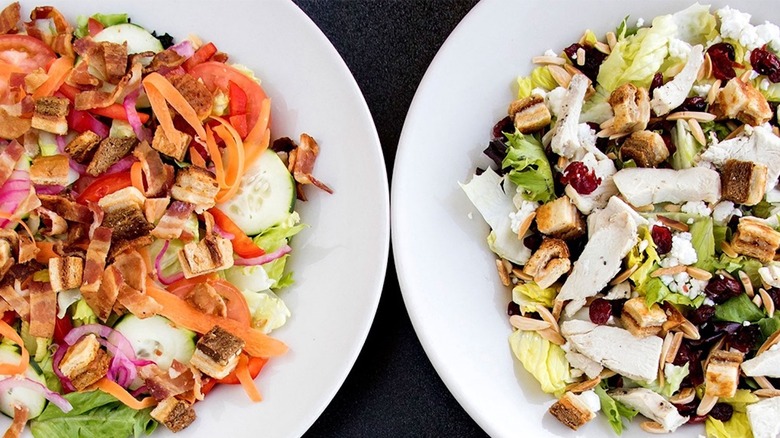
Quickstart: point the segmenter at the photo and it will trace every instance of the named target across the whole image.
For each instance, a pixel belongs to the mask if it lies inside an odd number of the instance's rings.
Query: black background
[[[414,332],[402,299],[391,255],[378,312],[366,342],[354,367],[339,392],[321,416],[304,436],[308,438],[321,437],[482,437],[484,433],[463,410],[447,389],[429,362]],[[340,0],[336,1],[294,0],[331,41],[351,70],[367,101],[379,134],[389,175],[391,175],[398,141],[406,114],[417,87],[429,64],[448,35],[475,4],[477,0]]]

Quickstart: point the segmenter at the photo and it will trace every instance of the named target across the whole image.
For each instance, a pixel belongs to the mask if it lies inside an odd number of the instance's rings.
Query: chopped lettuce
[[[83,298],[76,303],[72,316],[73,321],[74,325],[78,326],[96,323],[98,322],[97,317],[93,310],[87,303]]]
[[[749,438],[753,436],[750,424],[746,413],[738,412],[734,412],[730,420],[725,422],[715,419],[711,417],[707,417],[705,424],[705,430],[708,438],[732,438],[736,437]]]
[[[718,268],[724,269],[730,273],[733,274],[740,270],[744,271],[749,277],[753,284],[761,284],[761,278],[757,270],[764,265],[759,260],[745,256],[741,256],[734,258],[729,257],[722,253],[720,259],[717,265]]]
[[[543,289],[533,282],[519,284],[514,287],[512,292],[513,300],[520,308],[523,313],[536,311],[535,304],[541,304],[546,307],[552,308],[558,292],[554,287]]]
[[[59,154],[57,144],[56,135],[45,131],[40,131],[38,138],[38,145],[42,156],[51,156]]]
[[[749,390],[745,389],[738,389],[733,397],[719,399],[719,402],[729,403],[734,409],[735,411],[744,413],[746,411],[747,405],[751,404],[756,403],[760,400],[759,397],[754,394]]]
[[[604,387],[604,381],[600,385],[595,387],[594,392],[599,396],[601,410],[609,422],[616,434],[621,435],[625,425],[622,418],[626,418],[629,422],[637,415],[638,411],[629,408],[620,402],[608,395]]]
[[[525,77],[518,77],[517,80],[518,87],[517,98],[522,99],[531,95],[533,89],[538,88],[544,89],[546,91],[550,91],[558,86],[557,82],[554,79],[546,66],[540,66],[533,69],[530,75]]]
[[[565,391],[566,384],[571,380],[570,367],[564,351],[561,347],[545,339],[537,332],[517,330],[509,337],[510,345],[514,354],[528,372],[532,374],[541,384],[541,389],[547,393],[553,393],[559,396]]]
[[[715,241],[713,221],[711,217],[706,217],[695,220],[688,229],[692,236],[692,246],[696,249],[697,259],[695,266],[706,270],[711,270],[716,263],[715,254]]]
[[[595,92],[591,97],[587,98],[583,104],[582,111],[579,119],[580,123],[595,123],[600,124],[608,120],[614,116],[612,108],[608,101],[610,94],[602,86],[598,85],[595,90]]]
[[[758,323],[760,329],[763,337],[762,342],[767,338],[779,330],[780,330],[780,312],[777,312],[771,317],[762,318]]]
[[[136,135],[130,123],[123,120],[117,119],[113,119],[111,125],[109,135],[110,137],[125,138],[134,138]]]
[[[738,296],[730,299],[716,307],[715,316],[718,320],[741,323],[746,321],[753,322],[757,322],[765,316],[763,311],[750,299],[746,293],[743,293]]]
[[[168,247],[160,260],[161,274],[166,277],[172,276],[182,272],[182,267],[178,257],[179,251],[184,247],[184,243],[177,239],[169,241]],[[149,253],[153,264],[154,264],[165,243],[165,240],[157,239],[150,246]]]
[[[649,277],[650,272],[654,270],[655,264],[659,262],[660,258],[657,253],[655,244],[652,239],[652,234],[649,228],[644,226],[639,229],[639,241],[629,253],[627,259],[628,268],[632,268],[638,264],[641,266],[629,277],[637,288],[642,288]],[[644,250],[640,251],[640,246],[645,246]]]
[[[700,125],[706,137],[710,137],[710,132],[714,132],[718,140],[721,141],[725,139],[731,132],[731,131],[725,123],[712,121],[710,122],[700,122]]]
[[[677,121],[676,125],[671,129],[672,141],[676,147],[676,151],[672,156],[672,167],[677,170],[690,168],[695,166],[694,159],[701,149],[703,145],[699,144],[695,139],[687,123],[682,119]]]
[[[246,299],[252,318],[253,326],[267,334],[276,329],[284,325],[291,314],[284,302],[275,294],[271,290],[255,292],[242,291]]]
[[[706,298],[703,294],[692,299],[685,295],[673,292],[662,282],[660,278],[656,277],[649,279],[639,291],[640,293],[644,293],[646,299],[646,303],[648,307],[655,303],[659,303],[666,302],[678,305],[697,307],[701,306]]]
[[[269,289],[276,284],[271,279],[265,269],[261,266],[234,266],[224,271],[225,279],[244,292],[257,292]]]
[[[253,239],[254,243],[263,249],[267,253],[273,252],[289,242],[291,238],[305,228],[306,224],[299,224],[300,218],[297,212],[293,212],[287,219],[265,230]],[[262,265],[262,268],[266,271],[268,278],[274,282],[272,288],[277,290],[289,286],[293,282],[291,273],[285,273],[285,268],[288,255],[285,255],[269,263]]]
[[[106,27],[129,22],[128,15],[124,13],[118,14],[107,14],[95,13],[91,17],[83,16],[77,16],[77,28],[74,33],[77,38],[81,38],[89,35],[88,24],[88,19],[93,18],[105,27]]]
[[[771,83],[771,81],[765,89],[758,84],[754,84],[755,88],[759,90],[764,97],[770,102],[780,102],[780,83]]]
[[[507,136],[508,142],[507,156],[503,160],[502,167],[511,169],[508,174],[508,179],[522,189],[528,200],[546,202],[555,199],[554,184],[551,168],[542,144],[537,138],[531,135],[525,135],[518,131]]]
[[[666,398],[670,397],[674,394],[679,391],[683,379],[689,375],[689,365],[687,362],[682,366],[677,366],[667,362],[664,367],[664,375],[666,378],[663,386],[658,385],[659,381],[657,379],[650,383],[639,381],[635,382],[638,384],[662,395]]]
[[[73,304],[82,299],[81,291],[77,288],[66,290],[61,291],[56,294],[57,300],[57,318],[61,319],[64,318],[69,307]]]

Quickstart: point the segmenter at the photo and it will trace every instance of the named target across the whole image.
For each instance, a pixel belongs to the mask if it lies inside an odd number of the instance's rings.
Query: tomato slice
[[[53,335],[53,339],[54,343],[58,344],[62,344],[65,336],[73,329],[72,321],[69,315],[67,313],[64,318],[56,318],[55,323],[55,327]]]
[[[89,35],[93,37],[103,30],[105,26],[100,22],[94,18],[90,17],[88,20],[88,24],[87,28],[88,28]]]
[[[246,96],[246,106],[245,113],[248,115],[247,122],[249,129],[254,126],[259,118],[262,103],[266,98],[266,94],[261,86],[256,82],[235,68],[226,64],[212,61],[209,61],[195,66],[188,72],[195,77],[202,79],[207,88],[212,92],[218,89],[229,95],[231,81],[244,92]]]
[[[56,54],[42,40],[26,35],[11,34],[9,35],[0,35],[0,102],[7,104],[14,103],[10,93],[10,78],[12,73],[29,73],[39,68],[45,69],[56,58]]]
[[[255,379],[259,374],[262,369],[269,360],[266,358],[255,357],[249,356],[248,367],[252,379]],[[238,384],[240,383],[236,375],[235,369],[224,378],[218,380],[219,383],[228,384]]]
[[[235,237],[231,241],[235,253],[244,258],[252,258],[264,255],[265,251],[256,245],[227,215],[217,208],[212,208],[208,210],[214,218],[216,225],[226,232],[231,234]]]
[[[229,81],[229,105],[230,115],[240,115],[246,113],[247,97],[246,93],[233,81]]]
[[[86,205],[89,202],[97,202],[103,197],[109,194],[132,185],[132,179],[129,171],[125,171],[101,176],[96,179],[77,197],[76,202]]]
[[[197,65],[207,61],[217,52],[217,48],[213,43],[209,42],[209,43],[202,46],[182,65],[185,70],[189,70]]]

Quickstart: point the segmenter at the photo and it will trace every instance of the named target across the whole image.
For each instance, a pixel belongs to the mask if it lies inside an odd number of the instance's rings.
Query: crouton
[[[663,325],[667,320],[666,314],[657,303],[648,308],[643,297],[637,297],[629,300],[624,304],[621,315],[621,321],[626,329],[635,336],[642,338],[655,335],[661,332]]]
[[[225,317],[227,316],[227,310],[225,302],[221,295],[208,283],[198,283],[185,297],[185,301],[193,307],[206,314]]]
[[[233,266],[233,251],[231,242],[227,239],[214,235],[210,235],[198,242],[189,242],[178,252],[178,257],[182,267],[185,278],[191,278],[200,275],[228,268]]]
[[[116,242],[122,240],[127,241],[132,240],[149,235],[153,226],[147,222],[141,209],[136,206],[130,206],[113,209],[105,214],[102,224],[102,226],[112,229],[112,245]]]
[[[515,126],[519,131],[525,134],[537,131],[549,125],[551,121],[551,114],[545,103],[544,97],[537,95],[532,95],[522,99],[518,100],[512,103],[508,110],[509,115],[513,118]]]
[[[738,78],[733,78],[720,90],[714,102],[708,111],[720,118],[735,118],[745,123],[754,126],[758,126],[772,119],[773,113],[765,97],[749,83],[744,82]]]
[[[171,83],[182,95],[192,107],[195,111],[200,120],[203,120],[211,114],[213,106],[213,95],[203,83],[194,77],[186,73],[182,75],[176,75],[167,77]]]
[[[146,200],[143,194],[136,188],[132,186],[130,186],[104,196],[98,201],[99,207],[106,213],[125,208],[143,209]]]
[[[196,345],[196,349],[190,361],[190,364],[209,376],[219,379],[228,375],[236,366],[238,362],[239,356],[245,344],[243,340],[224,329],[219,326],[214,326],[212,329],[201,337]]]
[[[101,141],[94,155],[86,169],[87,173],[93,176],[97,176],[101,174],[128,154],[136,146],[137,139],[133,137],[117,138],[119,137],[109,137]]]
[[[636,131],[641,131],[645,129],[650,117],[650,101],[647,90],[636,86],[630,83],[626,83],[613,91],[609,97],[608,101],[612,108],[614,115],[612,127],[613,132],[618,133],[624,133]]]
[[[159,403],[150,413],[151,417],[163,424],[174,433],[182,430],[189,426],[196,418],[196,412],[189,403],[183,400],[176,399],[175,397],[168,397]]]
[[[743,360],[743,354],[739,352],[732,352],[719,350],[712,353],[707,364],[705,375],[705,394],[711,396],[725,398],[729,398],[735,395],[739,381],[740,370],[740,366]]]
[[[185,156],[192,138],[191,136],[183,132],[179,132],[181,141],[178,145],[169,140],[160,126],[158,126],[155,131],[152,143],[152,148],[163,154],[171,157],[179,161],[183,160]]]
[[[145,199],[143,208],[146,219],[149,223],[155,223],[162,218],[166,211],[170,203],[170,198],[166,197],[164,198],[149,198]]]
[[[191,203],[196,206],[196,211],[201,211],[212,207],[216,204],[215,199],[219,191],[219,186],[216,179],[212,173],[205,169],[195,166],[191,166],[177,171],[175,183],[171,190],[171,195],[173,199]]]
[[[69,163],[67,155],[53,155],[51,156],[38,156],[33,159],[29,172],[30,178],[34,184],[43,185],[59,185],[64,186],[68,185]]]
[[[100,348],[100,344],[94,334],[89,334],[67,349],[61,361],[59,366],[62,373],[70,379],[86,371],[98,357]]]
[[[764,198],[768,170],[765,165],[748,161],[728,160],[721,169],[721,187],[724,199],[740,204],[751,206],[759,203]]]
[[[740,254],[756,258],[766,263],[773,260],[776,252],[780,246],[780,233],[757,219],[749,217],[745,217],[740,220],[736,231],[733,235],[730,244],[735,251]]]
[[[649,131],[639,131],[631,134],[625,141],[620,149],[621,159],[625,161],[632,159],[640,167],[655,167],[669,157],[669,151],[661,135],[655,132]]]
[[[84,261],[79,257],[53,257],[48,260],[49,279],[52,289],[56,292],[76,288],[82,284],[83,268]]]
[[[541,233],[565,240],[573,239],[584,235],[585,231],[585,223],[577,208],[566,195],[555,200],[542,205],[537,210],[536,220],[538,229]]]
[[[569,257],[570,253],[567,245],[563,240],[552,238],[545,238],[542,243],[523,268],[523,272],[533,277],[538,286],[544,289],[548,288],[563,275],[569,271],[571,264]]]
[[[97,357],[91,362],[89,367],[83,372],[71,378],[71,383],[78,391],[82,391],[91,385],[95,383],[107,375],[109,367],[112,358],[101,349],[97,351]]]
[[[67,134],[68,130],[67,118],[69,101],[65,98],[51,97],[41,97],[35,101],[34,111],[31,124],[32,128],[38,129],[52,133],[62,135]]]
[[[96,149],[101,141],[101,137],[95,133],[89,130],[87,130],[78,135],[65,146],[64,150],[77,162],[83,164],[87,164],[92,158]]]
[[[549,408],[548,412],[565,425],[571,429],[576,430],[594,418],[595,418],[595,413],[591,411],[588,407],[578,396],[571,392],[566,392],[561,398]]]
[[[65,196],[59,195],[51,195],[37,194],[42,206],[58,214],[68,221],[89,224],[93,223],[93,214],[87,206],[79,204]]]

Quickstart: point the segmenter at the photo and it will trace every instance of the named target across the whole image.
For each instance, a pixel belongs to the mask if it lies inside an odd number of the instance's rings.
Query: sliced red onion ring
[[[139,395],[144,394],[148,392],[148,389],[146,385],[143,385],[137,389],[136,390],[131,392],[131,394],[132,396],[137,398]]]
[[[166,240],[164,243],[162,248],[156,257],[154,267],[159,281],[166,286],[171,284],[184,278],[183,272],[181,272],[168,276],[163,275],[162,270],[161,261],[169,246],[170,241]]]
[[[238,257],[234,257],[234,264],[238,266],[253,266],[262,265],[273,261],[291,252],[292,248],[287,245],[284,245],[275,251],[271,253],[256,257],[247,259]]]
[[[5,182],[0,189],[0,192],[5,193],[10,191],[21,190],[25,190],[25,191],[29,190],[30,182],[29,178],[25,179],[10,179]]]
[[[98,336],[98,341],[107,348],[112,355],[116,355],[116,351],[119,351],[127,357],[131,359],[136,359],[135,353],[133,348],[129,341],[119,332],[109,327],[98,324],[89,324],[74,328],[65,336],[64,341],[69,345],[73,345],[84,336],[90,334],[94,334]]]
[[[58,195],[64,191],[65,187],[60,185],[35,185],[35,189],[37,194],[48,195]]]
[[[169,48],[174,51],[181,56],[185,58],[189,58],[189,57],[193,56],[195,51],[190,40],[184,40],[179,43]]]
[[[14,388],[22,388],[32,390],[43,394],[45,398],[58,407],[65,413],[69,412],[73,409],[72,405],[64,398],[59,394],[48,389],[45,385],[25,377],[17,376],[19,377],[11,377],[1,380],[0,381],[0,393],[5,393]]]
[[[65,149],[66,143],[65,137],[62,135],[57,135],[55,139],[56,140],[57,152],[61,154],[63,154]]]
[[[107,375],[108,378],[121,386],[126,388],[134,381],[137,376],[137,371],[134,363],[120,352],[117,352],[112,359]]]
[[[54,372],[60,380],[64,388],[69,392],[76,391],[69,378],[62,373],[59,366],[63,357],[67,350],[66,345],[62,345],[58,346],[52,358],[53,361],[52,366]]]
[[[234,239],[235,235],[224,230],[216,224],[214,224],[213,229],[215,233],[216,233],[223,238],[230,240]]]
[[[70,159],[69,162],[69,167],[80,175],[84,175],[86,172],[86,167],[88,166],[79,163],[72,159]]]
[[[138,160],[133,156],[130,155],[123,158],[119,161],[111,166],[106,170],[105,174],[111,174],[129,170],[134,163]]]
[[[123,106],[127,115],[127,119],[137,137],[141,141],[146,141],[151,142],[152,138],[150,130],[144,127],[136,109],[136,103],[140,93],[140,87],[126,96],[123,102]]]

